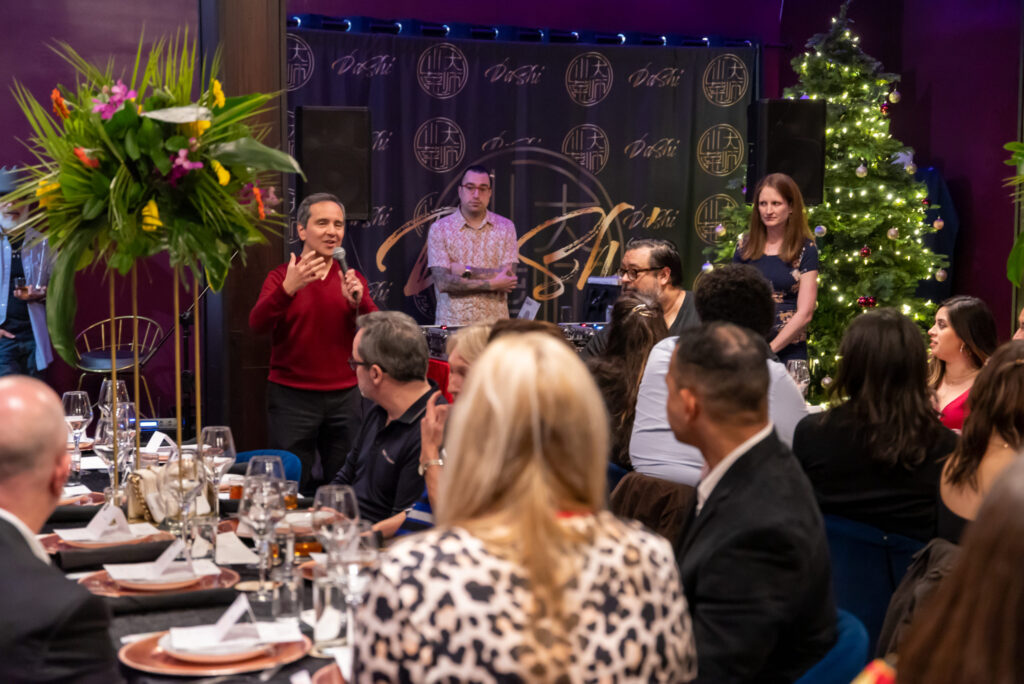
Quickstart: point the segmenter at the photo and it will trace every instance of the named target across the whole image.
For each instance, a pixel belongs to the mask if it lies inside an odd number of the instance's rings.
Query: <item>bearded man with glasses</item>
[[[428,266],[434,281],[437,301],[435,319],[437,325],[462,326],[477,322],[489,322],[509,318],[508,295],[517,285],[518,244],[515,226],[511,221],[488,210],[492,189],[491,177],[485,167],[471,165],[464,173],[458,192],[460,201],[458,210],[434,223],[430,228],[428,239]]]
[[[617,274],[620,280],[622,292],[633,292],[646,295],[657,300],[661,308],[669,336],[678,336],[683,330],[697,326],[700,322],[691,293],[682,288],[682,273],[681,258],[674,244],[666,239],[645,238],[631,240],[627,243]],[[602,355],[608,346],[609,325],[605,327],[592,337],[581,354],[584,359]]]

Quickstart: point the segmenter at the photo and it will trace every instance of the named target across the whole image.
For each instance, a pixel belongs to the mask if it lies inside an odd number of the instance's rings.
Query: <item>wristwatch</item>
[[[461,276],[462,278],[467,279],[471,278],[472,274],[470,266],[466,265],[464,270]]]
[[[436,459],[429,460],[425,462],[421,461],[418,467],[419,476],[424,476],[426,471],[429,467],[436,466],[444,467],[444,458],[446,455],[443,448]]]

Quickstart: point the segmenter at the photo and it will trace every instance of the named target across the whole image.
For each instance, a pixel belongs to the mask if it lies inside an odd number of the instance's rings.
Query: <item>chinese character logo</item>
[[[585,106],[592,106],[603,100],[611,91],[613,80],[613,72],[611,64],[600,52],[588,52],[576,56],[568,65],[565,76],[565,86],[570,97],[578,104]]]
[[[453,120],[443,117],[437,117],[425,121],[417,130],[413,142],[416,159],[427,170],[438,173],[446,172],[458,166],[465,154],[465,137],[462,130]]]
[[[608,138],[604,131],[598,126],[590,124],[582,124],[571,129],[563,140],[561,149],[563,154],[574,159],[582,166],[595,175],[600,172],[608,161],[610,150]]]
[[[744,158],[744,142],[738,130],[729,124],[717,124],[705,131],[698,141],[696,155],[699,165],[705,172],[714,176],[726,176],[734,172],[741,164]]]
[[[701,240],[710,245],[716,244],[715,227],[722,222],[720,215],[723,210],[738,206],[737,202],[729,196],[724,194],[715,194],[704,199],[699,205],[695,213],[694,226],[697,233]]]
[[[739,57],[731,53],[727,53],[714,58],[705,69],[703,77],[703,86],[704,94],[711,103],[717,106],[726,107],[736,104],[745,94],[749,85],[749,73],[745,64]]]
[[[448,99],[458,94],[464,87],[468,79],[468,63],[463,53],[455,45],[448,43],[442,43],[428,48],[421,54],[417,66],[417,78],[420,86],[428,94],[439,99]]]
[[[305,85],[311,78],[315,68],[315,59],[312,51],[308,44],[301,38],[294,34],[288,32],[286,41],[287,59],[287,91],[294,91]]]

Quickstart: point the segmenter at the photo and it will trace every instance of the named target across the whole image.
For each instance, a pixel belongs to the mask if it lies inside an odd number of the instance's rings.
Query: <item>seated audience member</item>
[[[840,346],[838,370],[830,391],[834,407],[826,412],[805,417],[796,428],[792,449],[810,480],[823,514],[833,514],[870,525],[887,532],[928,542],[936,533],[936,496],[943,460],[954,450],[957,435],[942,425],[932,406],[926,355],[918,326],[894,309],[882,309],[857,316],[847,329]]]
[[[969,296],[954,296],[941,304],[935,315],[935,324],[929,331],[932,358],[931,385],[936,394],[936,403],[943,424],[951,429],[960,430],[968,410],[968,396],[977,375],[997,346],[996,324],[989,308],[981,299]]]
[[[424,480],[419,472],[421,436],[420,423],[433,390],[426,380],[429,353],[425,337],[416,322],[408,315],[398,312],[375,312],[360,317],[349,364],[355,370],[360,393],[376,405],[367,410],[352,449],[332,483],[351,485],[357,496],[361,518],[372,524],[408,509],[424,490]]]
[[[705,462],[696,448],[675,441],[665,415],[666,391],[665,380],[677,338],[669,336],[654,346],[648,360],[636,399],[636,412],[629,449],[632,466],[640,473],[682,484],[695,486]],[[714,268],[700,277],[694,296],[697,312],[704,322],[722,321],[745,327],[766,338],[771,333],[775,318],[775,305],[770,284],[754,267],[743,264],[730,264]],[[793,432],[797,424],[808,412],[802,395],[783,365],[771,357],[765,362],[770,374],[768,410],[780,440],[788,446],[792,443]]]
[[[60,398],[42,382],[23,376],[8,376],[0,380],[0,572],[0,600],[5,614],[0,631],[0,682],[70,682],[103,683],[123,681],[109,633],[109,612],[103,600],[69,579],[50,564],[50,558],[35,537],[59,501],[71,465],[65,446],[67,432]]]
[[[448,405],[439,402],[442,394],[438,391],[433,394],[428,401],[425,414],[420,424],[421,432],[420,469],[426,485],[423,493],[410,509],[382,521],[374,526],[385,537],[406,534],[433,527],[433,508],[438,498],[439,482],[444,464],[443,438],[449,409]],[[470,367],[482,353],[487,343],[491,324],[477,323],[459,329],[446,340],[446,348],[450,370],[448,389],[454,400],[460,393]]]
[[[611,419],[611,461],[630,471],[629,447],[636,407],[636,397],[649,353],[653,346],[667,335],[667,330],[657,301],[642,294],[627,292],[621,295],[613,307],[611,320],[607,328],[611,331],[606,349],[601,353],[586,360],[602,394]]]
[[[956,544],[966,523],[976,517],[976,513],[987,493],[1006,468],[1017,459],[1024,445],[1024,341],[1014,340],[1000,347],[990,358],[979,374],[971,392],[969,403],[970,412],[965,421],[962,434],[955,450],[943,469],[938,512],[938,535]]]
[[[684,329],[698,325],[700,321],[695,310],[692,294],[683,289],[683,275],[680,255],[674,243],[668,240],[653,238],[632,239],[627,243],[618,271],[622,293],[641,294],[655,299],[658,303],[669,335],[676,336]],[[609,343],[612,332],[608,325],[592,337],[581,354],[585,360],[603,354]]]
[[[696,670],[691,627],[669,543],[635,523],[625,523],[603,510],[608,440],[607,416],[594,382],[573,350],[543,334],[532,333],[505,337],[489,345],[476,363],[452,412],[436,528],[397,541],[384,556],[355,622],[359,681],[426,681],[439,677],[456,681],[690,681]]]
[[[764,362],[769,350],[764,337],[729,323],[712,323],[681,333],[666,382],[669,390],[667,412],[674,435],[682,442],[699,448],[709,470],[699,483],[676,547],[676,551],[697,645],[699,682],[791,682],[821,659],[834,643],[837,617],[832,595],[829,554],[824,525],[810,486],[788,447],[779,440],[768,417],[767,396],[770,374]]]
[[[915,619],[899,652],[897,679],[900,684],[949,684],[1013,682],[1024,681],[1024,589],[1024,467],[1024,461],[1012,464],[987,495],[978,512],[976,520],[965,532],[961,551],[953,569]]]

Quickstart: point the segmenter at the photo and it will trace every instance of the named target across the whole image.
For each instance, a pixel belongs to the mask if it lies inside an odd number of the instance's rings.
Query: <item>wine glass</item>
[[[180,521],[179,532],[182,543],[187,545],[187,523],[191,507],[199,493],[205,489],[207,483],[206,468],[196,452],[191,450],[175,449],[172,453],[166,465],[163,469],[164,491],[178,506],[180,510]]]
[[[101,384],[98,400],[98,406],[102,412],[109,413],[112,402],[111,391],[111,382],[109,378],[105,378]],[[126,384],[124,380],[118,379],[116,382],[116,397],[118,405],[129,402],[129,398]]]
[[[206,467],[216,495],[214,499],[216,508],[214,514],[219,514],[219,488],[222,477],[235,462],[236,458],[236,451],[231,430],[228,426],[205,426],[202,431],[197,446],[202,459]]]
[[[84,431],[92,419],[92,410],[90,398],[86,392],[78,391],[64,392],[62,399],[66,424],[72,433],[74,442],[74,449],[71,460],[71,472],[68,480],[69,484],[80,484],[81,460],[80,440]]]
[[[319,539],[324,550],[328,555],[328,564],[333,565],[338,559],[338,555],[344,545],[351,537],[359,520],[358,502],[354,491],[349,485],[323,485],[317,489],[314,499],[312,524],[313,532]]]
[[[248,525],[259,544],[259,584],[255,600],[265,606],[270,605],[273,597],[267,586],[267,574],[270,563],[270,542],[276,531],[277,524],[284,518],[286,510],[279,482],[263,476],[247,476],[243,488],[243,497],[239,504],[238,513],[240,521]]]
[[[802,395],[806,397],[810,382],[810,374],[807,360],[797,359],[793,359],[786,362],[786,369],[800,390]]]
[[[378,538],[370,523],[358,520],[352,527],[354,533],[340,551],[340,576],[345,589],[345,597],[347,608],[348,642],[353,644],[355,610],[364,600],[371,580],[377,569],[379,561],[379,545]]]
[[[134,448],[135,416],[134,404],[130,402],[117,405],[116,435],[117,439],[117,456],[115,464],[114,451],[115,423],[109,412],[101,414],[98,420],[94,437],[93,450],[107,466],[110,483],[113,487],[115,469],[120,468],[120,472],[126,472],[130,461],[129,456]]]
[[[249,460],[246,471],[246,477],[260,476],[277,481],[284,481],[284,469],[282,461],[279,456],[267,455],[256,455]]]

